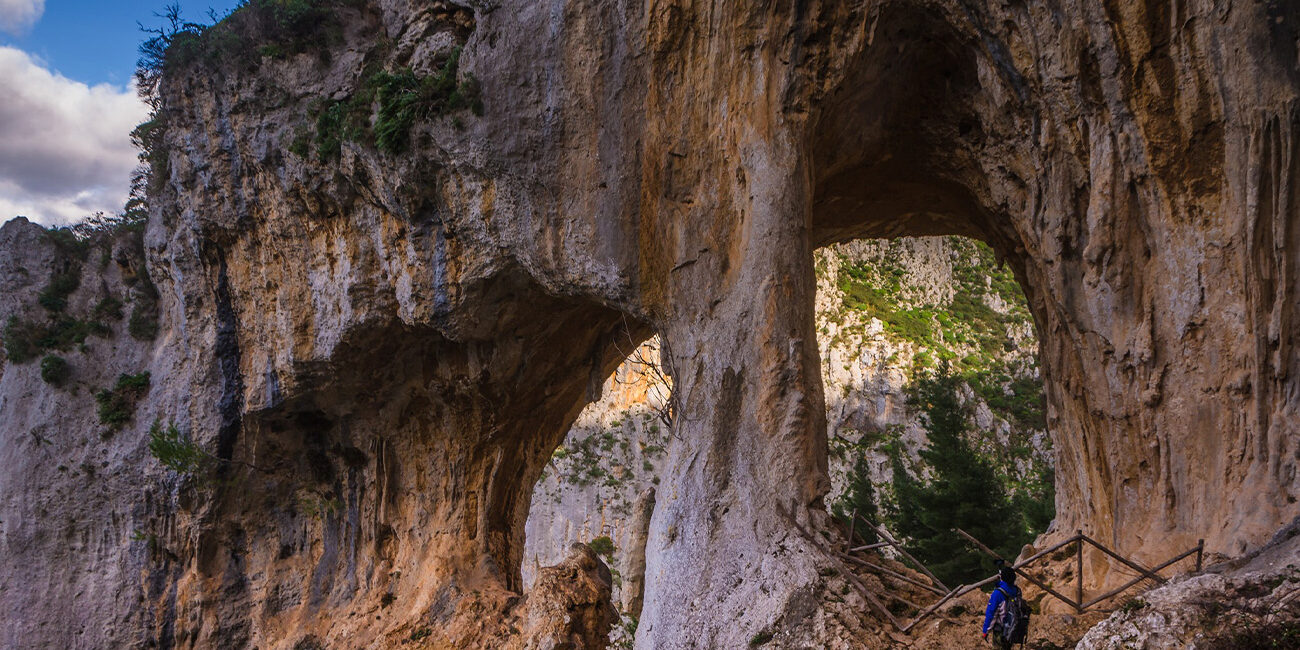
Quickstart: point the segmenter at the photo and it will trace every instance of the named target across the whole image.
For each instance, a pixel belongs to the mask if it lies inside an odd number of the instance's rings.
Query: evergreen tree
[[[854,531],[855,540],[850,540],[850,544],[857,544],[859,540],[869,544],[877,541],[877,532],[865,524],[861,520],[851,521],[854,513],[870,522],[877,522],[877,507],[874,487],[870,479],[870,475],[866,453],[859,453],[854,464],[845,493],[832,507],[832,515],[847,528]]]
[[[945,364],[935,376],[918,378],[910,404],[924,412],[929,445],[919,453],[934,474],[927,482],[911,478],[902,464],[901,453],[895,458],[895,480],[894,527],[907,541],[908,550],[944,581],[951,584],[969,584],[989,575],[992,566],[989,560],[970,547],[952,529],[960,527],[1010,560],[1028,539],[1024,518],[1011,502],[991,463],[977,452],[968,440],[970,426],[968,409],[958,397],[959,378],[952,376]]]
[[[1054,471],[1050,466],[1038,472],[1033,482],[1015,494],[1012,498],[1016,508],[1023,514],[1026,527],[1026,534],[1031,538],[1046,530],[1055,516],[1055,478]]]

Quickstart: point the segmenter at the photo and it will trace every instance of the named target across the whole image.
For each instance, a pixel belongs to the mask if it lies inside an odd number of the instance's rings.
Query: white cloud
[[[60,224],[74,221],[97,211],[119,212],[128,193],[131,173],[138,162],[129,135],[135,126],[147,118],[148,110],[132,88],[103,84],[91,87],[52,72],[23,51],[10,47],[0,47],[0,138],[0,223],[20,214],[43,224]],[[9,7],[15,0],[0,0],[0,7]]]
[[[0,0],[0,30],[16,35],[24,33],[32,27],[43,15],[45,0]]]

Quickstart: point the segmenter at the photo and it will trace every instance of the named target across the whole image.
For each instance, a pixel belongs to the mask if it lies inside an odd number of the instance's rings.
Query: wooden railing
[[[1047,593],[1072,606],[1079,613],[1121,593],[1146,579],[1162,584],[1167,581],[1158,572],[1193,554],[1196,555],[1195,571],[1202,570],[1204,540],[1198,540],[1198,545],[1151,569],[1121,555],[1086,535],[1080,529],[1074,536],[1042,551],[1011,567],[1016,572]],[[1139,576],[1126,583],[1088,601],[1084,601],[1083,576],[1083,547],[1086,542],[1128,567],[1138,572]],[[1076,597],[1072,599],[1049,587],[1023,571],[1021,568],[1038,559],[1065,547],[1076,543]],[[953,529],[985,554],[998,559],[997,554],[971,535],[960,529]]]
[[[840,573],[878,615],[891,623],[897,631],[905,634],[948,602],[998,580],[997,574],[971,585],[963,585],[950,589],[922,563],[904,549],[901,544],[882,526],[872,523],[854,512],[850,518],[849,543],[853,543],[855,531],[858,521],[878,533],[884,541],[851,547],[845,551],[830,549],[827,555]],[[1168,580],[1157,572],[1195,554],[1195,571],[1201,571],[1203,562],[1204,540],[1198,540],[1198,545],[1153,568],[1149,568],[1116,552],[1086,535],[1080,530],[1073,536],[1010,566],[1019,575],[1048,594],[1068,604],[1080,613],[1122,593],[1146,579],[1161,585]],[[1085,601],[1083,577],[1083,546],[1089,544],[1125,566],[1138,572],[1138,576],[1122,585]],[[1075,596],[1071,598],[1024,571],[1025,566],[1075,543]],[[939,600],[924,608],[894,593],[875,594],[865,582],[850,570],[845,562],[860,566],[939,596]],[[852,554],[889,546],[927,577],[928,583]],[[902,621],[884,605],[884,600],[894,600],[920,611],[911,621]],[[958,528],[953,530],[981,552],[995,559],[1001,559],[997,553],[965,531]],[[810,542],[825,549],[825,544],[795,521],[789,514],[782,512],[798,532]]]

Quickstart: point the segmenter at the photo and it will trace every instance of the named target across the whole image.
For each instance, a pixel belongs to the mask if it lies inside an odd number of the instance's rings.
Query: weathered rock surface
[[[161,293],[161,332],[154,346],[120,346],[101,367],[151,371],[154,389],[99,473],[119,476],[100,502],[86,497],[11,439],[38,422],[83,436],[94,428],[85,401],[35,395],[31,366],[5,365],[4,403],[39,404],[40,415],[6,405],[2,427],[17,471],[4,483],[6,576],[6,632],[33,646],[376,647],[396,645],[427,625],[463,647],[526,643],[501,626],[517,591],[529,494],[553,449],[618,360],[617,345],[658,333],[666,340],[681,407],[648,535],[646,591],[637,647],[745,647],[758,633],[833,625],[816,586],[824,556],[792,532],[786,514],[817,529],[827,488],[824,402],[813,318],[813,247],[865,236],[964,234],[987,240],[1018,274],[1038,325],[1057,463],[1059,531],[1079,529],[1146,560],[1205,538],[1211,551],[1235,555],[1260,544],[1297,513],[1297,214],[1300,6],[1282,2],[969,3],[946,0],[863,3],[507,1],[490,4],[380,0],[340,4],[342,30],[316,52],[197,61],[163,81],[164,160],[146,237],[149,269]],[[462,39],[461,66],[478,77],[485,114],[421,120],[401,155],[348,139],[336,159],[292,153],[320,103],[357,95],[367,68],[434,70]],[[204,491],[145,462],[143,422],[166,420],[229,465],[220,485]],[[87,523],[71,553],[63,515],[84,509]],[[157,541],[128,542],[136,528]]]

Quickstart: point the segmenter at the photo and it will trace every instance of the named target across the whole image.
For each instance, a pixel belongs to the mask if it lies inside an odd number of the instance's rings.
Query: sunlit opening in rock
[[[989,246],[961,236],[856,241],[822,249],[815,253],[818,283],[816,318],[826,405],[831,491],[826,500],[832,512],[861,544],[877,541],[866,522],[885,525],[953,584],[970,583],[989,571],[988,563],[944,527],[934,531],[936,522],[985,534],[989,543],[1010,556],[1048,527],[1054,513],[1053,464],[1034,323],[1024,296],[1011,271],[999,265]]]

